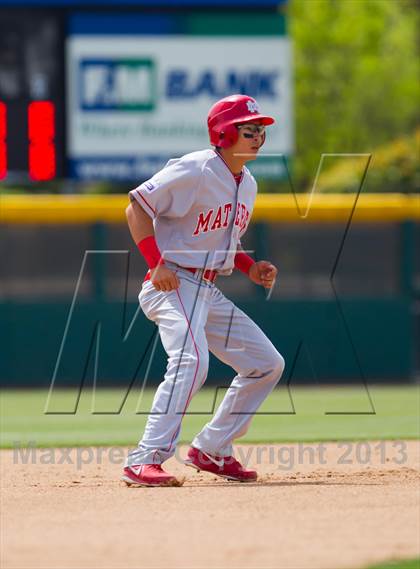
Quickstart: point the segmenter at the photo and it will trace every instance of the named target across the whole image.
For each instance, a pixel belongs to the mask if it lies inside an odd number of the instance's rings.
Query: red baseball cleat
[[[179,480],[175,476],[171,475],[163,470],[160,464],[146,464],[142,465],[125,466],[121,479],[129,486],[181,486],[184,482]]]
[[[191,447],[188,452],[188,457],[184,464],[193,468],[199,471],[203,470],[232,481],[249,482],[255,481],[257,478],[257,472],[253,470],[247,470],[232,456],[226,457],[214,456],[203,452],[193,447]]]

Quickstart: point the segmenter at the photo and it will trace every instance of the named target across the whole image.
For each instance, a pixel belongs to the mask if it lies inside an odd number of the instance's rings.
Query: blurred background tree
[[[377,147],[389,144],[403,135],[408,135],[409,150],[415,164],[407,175],[406,160],[397,160],[392,163],[392,188],[389,187],[389,170],[384,166],[384,181],[379,172],[369,173],[364,191],[413,191],[418,173],[418,137],[414,136],[415,128],[419,124],[420,68],[418,53],[418,39],[420,3],[414,0],[292,0],[289,6],[289,21],[294,53],[296,144],[296,155],[293,159],[293,173],[296,189],[304,192],[311,186],[322,153],[374,153]],[[329,191],[349,189],[345,182],[336,187],[328,187]],[[369,190],[369,181],[374,179],[375,185]]]

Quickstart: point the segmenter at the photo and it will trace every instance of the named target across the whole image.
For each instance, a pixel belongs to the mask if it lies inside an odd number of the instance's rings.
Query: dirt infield
[[[229,483],[208,474],[198,473],[182,465],[179,457],[168,462],[167,469],[186,477],[182,488],[127,488],[119,480],[123,449],[93,449],[74,449],[68,454],[61,449],[37,450],[27,456],[28,464],[24,464],[23,454],[10,450],[1,452],[1,568],[47,568],[61,569],[86,568],[221,568],[230,567],[253,568],[333,569],[359,567],[384,559],[414,557],[420,554],[420,444],[414,440],[395,444],[391,442],[312,445],[279,445],[238,448],[241,458],[256,466],[261,476],[257,483],[247,484]],[[184,447],[180,452],[181,458],[187,452]]]

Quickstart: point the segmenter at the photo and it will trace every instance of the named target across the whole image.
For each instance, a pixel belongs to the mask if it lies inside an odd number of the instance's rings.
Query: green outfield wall
[[[311,383],[339,382],[416,381],[419,373],[420,345],[420,208],[415,196],[363,196],[350,225],[348,216],[354,201],[352,196],[316,196],[308,216],[297,215],[293,196],[258,196],[254,221],[247,232],[242,244],[258,259],[269,259],[279,267],[279,276],[269,300],[262,288],[254,285],[237,270],[228,278],[219,278],[217,286],[260,325],[286,359],[285,381]],[[126,200],[124,196],[72,196],[64,197],[40,196],[39,200],[11,196],[2,201],[0,288],[0,378],[3,386],[49,386],[53,379],[56,386],[103,385],[157,384],[164,374],[166,359],[152,323],[138,309],[137,296],[147,267],[132,243],[122,213]],[[233,371],[212,358],[208,382],[226,385],[232,377]],[[303,196],[302,212],[308,197]]]
[[[127,338],[123,339],[136,312],[137,305],[131,302],[124,307],[122,303],[92,302],[81,302],[75,308],[65,336],[70,306],[66,303],[1,303],[0,316],[2,322],[1,343],[4,355],[1,365],[1,377],[7,386],[48,386],[55,374],[55,386],[62,387],[92,385],[96,371],[96,386],[126,385],[158,382],[164,374],[166,359],[159,340],[154,354],[153,349],[156,327],[139,312]],[[286,359],[285,379],[308,382],[361,382],[365,379],[389,381],[409,379],[413,369],[414,348],[410,325],[410,304],[403,300],[356,300],[334,301],[281,301],[267,302],[256,300],[238,302],[239,307],[246,311],[264,330]],[[218,382],[222,385],[234,376],[233,371],[213,358],[210,367],[209,382]]]

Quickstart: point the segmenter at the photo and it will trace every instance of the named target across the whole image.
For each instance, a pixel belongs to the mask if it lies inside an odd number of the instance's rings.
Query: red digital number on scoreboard
[[[7,132],[7,109],[4,103],[0,102],[0,180],[5,178],[7,174],[7,146],[6,142]]]
[[[56,169],[56,160],[54,140],[55,134],[55,111],[54,104],[49,101],[37,101],[29,104],[28,109],[28,127],[29,149],[29,172],[30,178],[36,181],[42,181],[49,180],[55,177]]]
[[[54,139],[55,137],[55,105],[50,101],[38,101],[32,102],[28,105],[28,128],[29,150],[28,154],[29,174],[30,178],[35,181],[45,181],[53,179],[56,174],[56,152]],[[0,102],[0,180],[7,176],[7,108],[5,103]]]

